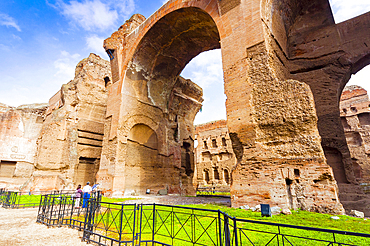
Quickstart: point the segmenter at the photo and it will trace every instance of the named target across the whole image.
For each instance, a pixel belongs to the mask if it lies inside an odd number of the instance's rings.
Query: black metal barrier
[[[74,191],[63,190],[41,191],[6,191],[5,189],[1,189],[3,190],[0,190],[0,205],[5,208],[10,208],[14,209],[23,208],[34,208],[39,207],[40,202],[42,197],[42,195],[49,194],[64,194],[73,192],[74,194]]]
[[[99,245],[156,245],[213,246],[286,245],[294,246],[309,245],[324,245],[328,246],[351,245],[370,245],[370,234],[348,232],[344,231],[323,229],[289,225],[235,218],[219,210],[213,210],[157,204],[126,204],[112,203],[99,201],[99,195],[89,199],[87,208],[74,208],[74,198],[67,196],[58,199],[50,195],[45,197],[40,205],[39,214],[37,221],[49,225],[67,225],[83,231],[82,241]]]
[[[49,194],[41,196],[41,200],[39,204],[39,209],[37,218],[37,222],[42,223],[48,226],[57,226],[68,225],[74,228],[82,229],[84,228],[86,212],[88,208],[89,203],[87,202],[85,207],[83,207],[83,198],[77,199],[75,196],[75,191],[71,192],[67,192],[56,194]],[[99,202],[100,202],[102,196],[100,191],[92,193],[91,197],[87,200],[91,201],[93,200]]]

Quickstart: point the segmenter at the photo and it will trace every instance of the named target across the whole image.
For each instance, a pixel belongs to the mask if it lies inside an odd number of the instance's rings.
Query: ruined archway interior
[[[340,158],[335,162],[329,158],[326,153],[328,164],[332,166],[335,178],[338,183],[339,192],[339,196],[346,210],[357,209],[365,212],[365,214],[369,214],[368,210],[363,208],[362,204],[366,204],[370,198],[366,193],[369,191],[370,169],[370,149],[368,145],[369,141],[370,121],[370,103],[368,93],[370,88],[366,82],[370,71],[370,66],[365,66],[369,63],[369,59],[363,59],[358,66],[354,66],[356,74],[352,76],[342,91],[339,105],[340,117],[351,161],[349,165],[344,165]],[[335,149],[336,153],[340,151]],[[338,163],[342,164],[341,167]]]
[[[170,193],[193,194],[194,190],[192,183],[194,171],[194,129],[193,124],[195,116],[201,108],[203,99],[203,93],[201,88],[190,80],[183,78],[179,75],[189,61],[199,54],[204,51],[220,48],[220,37],[215,23],[209,15],[201,9],[192,7],[177,10],[161,18],[145,35],[140,42],[127,69],[124,84],[125,90],[136,97],[134,104],[140,104],[138,112],[128,112],[128,114],[139,115],[154,122],[159,122],[152,130],[158,137],[157,153],[138,150],[146,147],[133,139],[128,139],[127,155],[133,165],[126,165],[125,173],[137,173],[141,176],[134,180],[126,177],[126,189],[141,193],[149,189],[153,192],[163,189]],[[151,175],[143,170],[151,166]],[[169,178],[162,178],[160,173],[164,174]],[[133,171],[133,169],[141,169],[141,171]],[[149,152],[154,154],[148,157]],[[149,180],[158,180],[155,183]]]
[[[216,49],[201,53],[190,61],[180,75],[186,78],[189,78],[195,83],[202,87],[204,101],[201,109],[197,114],[194,121],[195,132],[194,139],[194,147],[195,151],[194,162],[194,174],[193,183],[199,190],[208,189],[213,189],[218,191],[229,192],[231,175],[230,172],[236,163],[228,130],[226,123],[226,96],[224,93],[224,82],[222,64],[221,49]]]

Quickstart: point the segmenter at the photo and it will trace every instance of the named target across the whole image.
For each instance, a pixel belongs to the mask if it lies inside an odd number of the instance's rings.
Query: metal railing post
[[[119,246],[121,245],[122,235],[122,231],[123,217],[123,213],[124,209],[123,211],[124,206],[125,205],[121,204],[121,209],[120,222],[120,226],[119,241]]]
[[[192,232],[192,236],[191,239],[194,246],[195,238],[195,230],[196,232],[195,225],[195,216],[194,211],[192,208],[191,219],[191,227],[193,228]]]
[[[172,246],[174,243],[174,225],[175,227],[174,222],[175,224],[174,220],[175,222],[174,213],[174,207],[172,207],[171,222],[171,232]]]
[[[235,242],[235,246],[238,246],[238,235],[237,224],[236,219],[237,218],[233,217],[234,225],[234,230]]]
[[[229,220],[228,216],[225,213],[224,216],[224,226],[225,242],[225,246],[230,246],[231,244],[230,239],[230,235]]]
[[[87,202],[87,205],[85,217],[84,231],[83,236],[83,240],[87,239],[87,242],[89,242],[91,231],[93,230],[94,218],[94,200],[90,200],[90,198]]]
[[[282,238],[282,242],[283,246],[284,246],[284,235],[282,235],[281,234],[280,226],[278,226],[279,231],[279,235],[281,235],[281,236]],[[278,246],[279,246],[279,236],[278,237]]]
[[[132,237],[133,237],[132,241],[132,245],[136,245],[135,243],[135,239],[136,235],[135,237],[136,222],[136,210],[137,210],[136,208],[137,206],[135,202],[134,207],[134,214],[133,229],[133,233]]]
[[[55,198],[56,197],[50,197],[50,201],[52,199],[51,205],[50,216],[50,222],[48,223],[50,223],[53,217],[54,208]]]
[[[137,245],[141,245],[142,228],[142,224],[143,214],[142,216],[143,212],[143,204],[141,204],[140,209],[140,220],[139,227],[139,231],[138,238],[139,236],[138,240],[139,238],[139,244]]]
[[[152,246],[154,246],[155,234],[155,220],[156,218],[155,213],[156,215],[155,202],[153,205],[153,224],[152,231],[153,229],[152,234]]]
[[[222,211],[218,210],[218,226],[219,242],[219,246],[222,246],[222,236],[221,221],[221,212]]]
[[[64,216],[64,211],[65,205],[64,207],[65,202],[63,201],[64,199],[63,197],[59,197],[59,205],[58,218],[57,222],[60,227],[62,223],[61,221],[63,220]]]

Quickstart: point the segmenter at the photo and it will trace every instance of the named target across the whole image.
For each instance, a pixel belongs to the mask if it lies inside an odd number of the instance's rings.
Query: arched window
[[[212,139],[212,146],[213,148],[217,148],[217,143],[216,139]]]
[[[227,145],[226,140],[223,136],[222,141],[222,146],[226,147]]]
[[[224,178],[225,182],[229,185],[230,184],[230,180],[229,171],[226,169],[224,169]]]
[[[204,180],[207,184],[208,183],[210,179],[209,178],[209,173],[207,169],[204,169],[203,172]]]
[[[215,180],[219,180],[220,179],[218,170],[215,168],[214,169],[214,178]]]

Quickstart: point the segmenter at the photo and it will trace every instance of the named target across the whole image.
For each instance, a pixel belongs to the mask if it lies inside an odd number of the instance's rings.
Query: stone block
[[[364,213],[360,211],[355,210],[351,210],[350,213],[350,215],[355,216],[353,217],[364,218]]]
[[[158,192],[159,195],[167,195],[168,193],[167,189],[160,189]]]
[[[271,213],[272,215],[276,215],[280,214],[282,209],[281,208],[277,206],[273,206],[272,208],[271,206]]]

